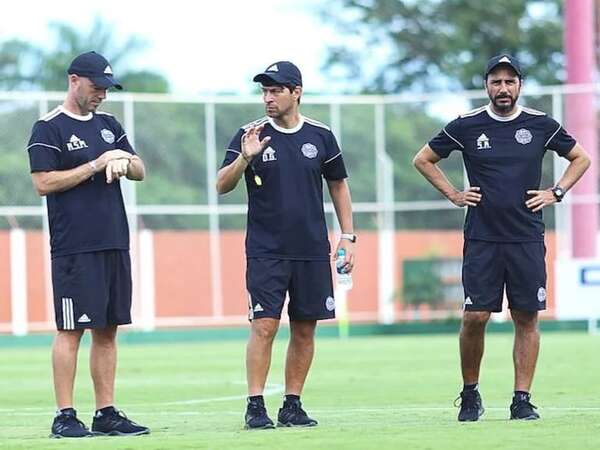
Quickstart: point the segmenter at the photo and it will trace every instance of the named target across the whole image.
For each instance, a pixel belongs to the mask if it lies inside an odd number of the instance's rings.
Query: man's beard
[[[518,97],[513,98],[509,95],[505,95],[501,96],[497,96],[491,100],[495,108],[499,111],[505,113],[510,112],[514,107],[518,98]],[[500,103],[497,101],[501,99],[510,99],[510,103]]]

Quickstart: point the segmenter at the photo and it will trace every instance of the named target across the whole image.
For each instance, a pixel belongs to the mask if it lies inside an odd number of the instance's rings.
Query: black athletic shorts
[[[109,250],[105,251],[81,253],[52,258],[52,275],[55,316],[57,329],[62,330],[68,330],[90,328],[104,328],[110,325],[119,325],[131,323],[131,301],[132,289],[130,256],[128,250]]]
[[[464,310],[469,311],[483,311],[500,312],[502,308],[503,293],[505,286],[510,309],[525,311],[537,311],[546,309],[546,285],[545,246],[543,242],[525,242],[515,243],[493,242],[474,240],[465,240],[464,244],[462,277],[464,290]]]
[[[262,258],[247,258],[246,280],[249,297],[249,320],[261,318],[273,318],[280,319],[286,296],[289,291],[288,315],[291,320],[312,320],[331,319],[335,317],[335,301],[333,295],[331,268],[329,261],[288,260]]]

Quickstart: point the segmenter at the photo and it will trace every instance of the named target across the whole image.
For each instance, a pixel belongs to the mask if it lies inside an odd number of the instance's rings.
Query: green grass
[[[132,438],[95,438],[82,440],[51,440],[47,438],[54,408],[48,348],[5,348],[0,350],[0,448],[23,449],[49,448],[96,449],[112,448],[127,449],[442,449],[600,449],[600,337],[579,333],[547,333],[542,336],[542,348],[533,390],[533,402],[538,405],[542,420],[535,422],[512,422],[507,420],[513,380],[511,353],[512,339],[511,334],[489,334],[487,340],[480,388],[487,411],[480,422],[461,424],[456,421],[457,410],[451,404],[461,388],[456,335],[436,335],[352,338],[345,341],[329,338],[318,340],[316,357],[303,397],[307,411],[321,422],[314,429],[282,429],[250,432],[242,430],[245,390],[244,341],[177,344],[121,345],[117,382],[118,406],[135,420],[152,428],[152,435]],[[93,396],[87,365],[88,347],[81,350],[76,391],[76,406],[82,419],[89,424],[93,408]],[[276,344],[266,400],[272,418],[280,405],[285,340]]]

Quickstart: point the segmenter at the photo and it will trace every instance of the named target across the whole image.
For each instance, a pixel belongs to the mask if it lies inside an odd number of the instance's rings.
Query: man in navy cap
[[[354,241],[351,201],[343,158],[334,135],[326,125],[301,115],[299,109],[302,92],[302,78],[299,69],[289,61],[278,61],[254,77],[254,81],[261,83],[266,116],[241,127],[231,141],[218,174],[217,189],[221,195],[232,190],[244,175],[249,205],[246,243],[248,304],[251,329],[246,356],[248,396],[245,424],[246,429],[274,428],[274,424],[267,414],[263,393],[270,365],[273,340],[277,332],[286,295],[289,294],[288,314],[290,319],[290,336],[285,369],[285,399],[278,415],[278,426],[313,426],[318,423],[303,410],[300,397],[314,354],[314,336],[317,320],[334,318],[335,312],[330,264],[330,248],[324,213],[322,191],[325,178],[337,215],[342,233],[336,250],[345,250],[344,270],[351,272],[354,264]]]
[[[149,429],[130,420],[114,406],[114,392],[117,348],[116,343],[117,326],[131,323],[131,272],[129,252],[129,231],[119,179],[124,176],[131,180],[142,181],[145,175],[144,164],[131,145],[124,130],[114,116],[97,110],[110,87],[121,89],[107,60],[95,51],[76,56],[68,69],[68,92],[64,103],[39,119],[34,125],[28,147],[32,179],[37,192],[47,199],[51,249],[54,304],[57,331],[52,356],[57,413],[51,428],[51,437],[60,438],[88,437],[93,435],[136,435],[149,433]],[[92,424],[92,433],[77,417],[72,401],[79,343],[85,329],[91,329],[90,368],[95,391],[96,409]]]
[[[465,221],[463,266],[464,308],[460,339],[460,349],[463,383],[458,421],[477,421],[484,410],[478,387],[480,367],[483,354],[485,328],[492,312],[501,312],[505,288],[515,331],[513,358],[514,362],[514,395],[509,409],[511,419],[534,420],[540,417],[530,399],[530,394],[539,348],[538,311],[546,309],[546,283],[543,208],[561,201],[566,192],[576,183],[591,163],[583,148],[554,120],[542,112],[516,104],[522,85],[522,69],[516,58],[506,53],[490,58],[485,71],[485,85],[490,103],[460,116],[446,125],[414,158],[414,164],[430,183],[458,207],[468,207]],[[447,156],[454,150],[461,151],[470,186],[462,192],[451,184],[436,164]],[[571,161],[556,185],[544,189],[540,188],[543,155],[548,149]]]

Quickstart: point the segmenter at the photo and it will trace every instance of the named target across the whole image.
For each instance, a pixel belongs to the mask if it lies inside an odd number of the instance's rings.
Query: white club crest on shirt
[[[262,157],[262,161],[264,162],[275,161],[277,160],[275,151],[272,147],[268,146],[263,152]]]
[[[532,134],[528,129],[522,128],[515,132],[515,138],[517,142],[523,145],[525,145],[531,142],[532,140]]]
[[[114,143],[115,141],[115,136],[112,131],[109,130],[104,128],[104,129],[101,130],[101,135],[104,141],[110,144]]]
[[[302,145],[301,150],[304,156],[310,159],[312,159],[316,157],[318,153],[318,150],[316,146],[310,143],[306,143]]]
[[[480,150],[484,150],[491,149],[490,141],[488,137],[483,133],[478,137],[477,142],[477,149]]]

